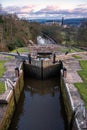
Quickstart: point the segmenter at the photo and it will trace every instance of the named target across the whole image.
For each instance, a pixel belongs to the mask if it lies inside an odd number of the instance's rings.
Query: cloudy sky
[[[6,11],[12,13],[16,13],[19,17],[32,18],[30,19],[34,18],[32,19],[38,18],[55,19],[55,18],[57,19],[61,19],[61,17],[70,18],[80,18],[78,17],[86,18],[87,16],[87,0],[0,0],[0,4],[2,5],[3,9],[3,11]]]

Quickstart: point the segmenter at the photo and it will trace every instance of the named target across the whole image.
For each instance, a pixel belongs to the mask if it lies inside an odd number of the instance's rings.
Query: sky
[[[2,12],[7,11],[5,12],[11,13],[15,13],[19,16],[18,17],[22,18],[35,19],[61,19],[62,17],[67,18],[86,18],[87,16],[87,0],[0,0],[0,3],[2,7]]]

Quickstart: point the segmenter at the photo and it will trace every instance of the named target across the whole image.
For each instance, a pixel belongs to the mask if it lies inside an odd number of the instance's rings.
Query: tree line
[[[30,40],[32,40],[35,44],[36,42],[36,41],[39,31],[39,27],[40,29],[39,23],[35,23],[35,22],[30,23],[27,21],[23,19],[19,19],[15,14],[6,14],[4,15],[0,15],[0,51],[7,51],[15,49],[16,47],[20,47],[27,46],[29,41]]]
[[[32,40],[36,45],[37,43],[37,36],[40,35],[45,38],[47,38],[40,32],[44,32],[47,35],[54,39],[55,40],[57,44],[62,44],[68,46],[73,46],[77,47],[77,46],[86,48],[87,46],[87,21],[85,20],[78,26],[65,25],[61,25],[57,23],[46,24],[42,24],[34,22],[30,22],[24,19],[19,19],[16,14],[9,14],[5,13],[7,14],[0,14],[0,51],[7,51],[15,49],[16,47],[20,47],[27,46],[29,42],[29,40]],[[2,9],[0,6],[0,10]]]
[[[50,24],[46,25],[43,25],[42,29],[44,33],[45,33],[54,39],[55,39],[56,43],[61,44],[68,46],[83,47],[83,48],[87,47],[87,20],[82,21],[79,25],[75,26],[71,25],[63,25],[57,24],[59,23],[48,25]]]

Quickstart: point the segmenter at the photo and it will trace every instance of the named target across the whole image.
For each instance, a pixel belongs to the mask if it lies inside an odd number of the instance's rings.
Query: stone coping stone
[[[67,69],[67,75],[64,79],[65,84],[68,92],[68,94],[70,98],[72,109],[73,111],[77,109],[75,108],[79,108],[77,107],[82,104],[86,112],[85,111],[86,116],[85,114],[86,117],[83,117],[82,111],[79,111],[77,114],[76,120],[78,128],[78,130],[82,130],[85,129],[87,130],[87,109],[85,107],[85,103],[82,98],[80,94],[79,93],[78,89],[74,86],[74,83],[82,83],[83,81],[77,72],[79,70],[81,70],[81,66],[79,64],[79,60],[72,58],[73,59],[68,59],[64,61],[63,62],[64,67]],[[84,60],[84,59],[83,53],[78,53],[83,56],[83,58],[80,60]],[[87,55],[85,55],[85,59],[87,59]],[[63,75],[63,72],[62,73]]]
[[[6,91],[5,92],[5,93],[0,95],[0,104],[8,104],[11,97],[13,93],[13,91],[9,89]]]

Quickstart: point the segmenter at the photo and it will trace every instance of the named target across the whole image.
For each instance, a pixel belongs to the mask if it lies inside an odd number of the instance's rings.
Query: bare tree
[[[0,14],[2,14],[2,5],[0,3]]]
[[[83,47],[87,47],[87,21],[86,21],[82,22],[82,23],[78,30],[78,35],[77,39],[78,41],[78,45]]]

